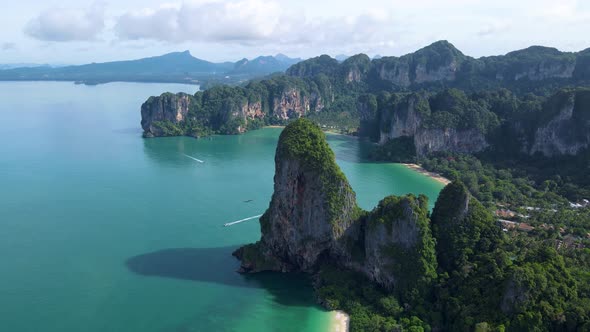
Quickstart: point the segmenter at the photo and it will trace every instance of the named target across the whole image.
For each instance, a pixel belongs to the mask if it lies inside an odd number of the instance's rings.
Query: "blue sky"
[[[214,61],[233,60],[260,55],[282,53],[295,57],[309,57],[326,53],[331,55],[365,53],[372,55],[402,55],[441,39],[448,40],[468,55],[475,56],[496,55],[533,45],[553,46],[565,51],[577,51],[590,47],[590,0],[498,0],[492,1],[470,0],[366,0],[362,1],[306,0],[184,0],[131,0],[109,1],[62,0],[58,1],[18,0],[0,12],[0,63],[32,62],[43,63],[69,63],[73,64],[138,58],[189,49],[194,56]]]

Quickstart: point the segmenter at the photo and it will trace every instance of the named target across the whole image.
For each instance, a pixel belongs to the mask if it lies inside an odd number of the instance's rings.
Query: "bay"
[[[216,136],[199,140],[185,137],[142,139],[139,108],[146,97],[168,91],[194,93],[198,87],[189,85],[116,83],[94,86],[75,85],[63,82],[0,82],[0,251],[2,255],[0,270],[0,329],[4,331],[143,331],[323,331],[328,329],[332,315],[316,305],[311,288],[304,276],[266,273],[246,276],[235,273],[239,263],[230,255],[240,245],[258,240],[260,233],[257,219],[228,227],[222,224],[263,213],[270,200],[274,170],[274,152],[281,128],[267,128],[236,136]],[[351,183],[363,208],[370,209],[387,194],[426,193],[432,206],[443,185],[400,165],[369,162],[364,158],[368,145],[363,141],[341,135],[327,135],[339,163]]]

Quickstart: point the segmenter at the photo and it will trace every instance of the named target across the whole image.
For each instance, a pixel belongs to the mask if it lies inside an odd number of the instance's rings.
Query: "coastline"
[[[322,133],[323,132],[326,134],[335,135],[339,135],[346,136],[352,138],[357,139],[360,137],[353,135],[345,134],[340,132],[329,129],[330,130],[324,129],[322,129]],[[264,126],[261,128],[285,128],[285,125],[266,125],[268,126]]]
[[[437,173],[432,172],[428,171],[420,166],[421,165],[410,163],[400,163],[404,166],[429,177],[446,186],[447,185],[452,182],[450,180]]]
[[[333,315],[332,322],[330,329],[330,332],[348,332],[349,330],[349,322],[350,318],[349,317],[345,312],[339,310],[337,311],[333,311]]]

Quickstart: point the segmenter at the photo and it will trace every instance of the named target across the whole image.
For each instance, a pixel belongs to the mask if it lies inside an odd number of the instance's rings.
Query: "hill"
[[[236,83],[275,72],[285,71],[291,65],[300,60],[289,58],[283,55],[276,57],[259,57],[251,61],[244,59],[235,63],[229,62],[215,63],[193,57],[188,50],[183,52],[175,52],[164,55],[134,60],[87,64],[83,65],[54,68],[45,66],[41,67],[25,67],[0,70],[0,80],[40,80],[73,81],[88,84],[97,84],[115,81],[150,82],[204,83],[211,80],[219,81],[221,83]]]

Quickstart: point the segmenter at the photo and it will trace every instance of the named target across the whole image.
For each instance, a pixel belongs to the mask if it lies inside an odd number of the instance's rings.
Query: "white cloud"
[[[115,31],[121,39],[148,39],[173,42],[194,41],[231,41],[246,42],[264,40],[270,38],[279,23],[280,15],[280,6],[273,1],[257,0],[239,0],[227,2],[184,3],[178,6],[168,4],[157,8],[150,8],[129,12],[119,17],[115,26]]]
[[[281,52],[292,56],[309,57],[321,54],[354,54],[360,52],[385,55],[403,55],[441,39],[447,39],[469,56],[477,56],[501,54],[533,45],[546,45],[569,51],[576,51],[590,46],[587,36],[581,32],[590,30],[590,0],[410,0],[369,0],[363,1],[319,0],[135,0],[111,1],[106,12],[98,5],[90,6],[91,0],[60,0],[62,7],[79,6],[83,9],[51,9],[38,15],[27,24],[27,13],[37,13],[40,1],[26,0],[15,2],[16,10],[0,12],[0,17],[6,26],[0,33],[0,40],[15,42],[19,49],[3,53],[5,59],[20,61],[24,58],[37,57],[36,62],[47,61],[46,57],[54,57],[53,61],[87,62],[141,57],[186,49],[203,58],[219,61]],[[22,35],[24,24],[27,35],[45,41],[73,41],[68,43],[39,43]],[[78,52],[80,47],[92,47],[92,52]],[[51,51],[38,52],[42,47],[51,47]]]
[[[72,9],[54,8],[46,10],[26,24],[24,31],[27,35],[39,40],[57,42],[76,41],[95,40],[105,27],[104,6],[102,3],[96,3],[87,9]]]
[[[178,6],[169,5],[138,10],[126,13],[118,18],[115,27],[115,32],[121,40],[153,40],[176,43],[189,42],[199,42],[234,43],[246,45],[285,44],[322,45],[341,45],[345,43],[366,44],[370,43],[391,45],[395,35],[395,23],[391,14],[387,11],[373,11],[355,16],[350,16],[309,19],[301,12],[293,13],[272,0],[232,0],[224,2],[216,2],[184,3]]]

